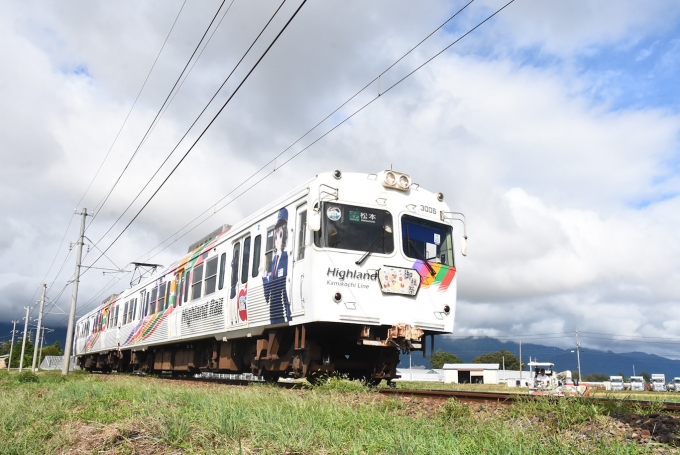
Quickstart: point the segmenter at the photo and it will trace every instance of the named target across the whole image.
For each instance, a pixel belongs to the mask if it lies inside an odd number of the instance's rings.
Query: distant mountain
[[[612,375],[622,373],[627,377],[633,375],[633,365],[638,376],[641,372],[665,374],[667,380],[671,379],[676,376],[680,377],[680,360],[674,360],[655,355],[641,352],[616,353],[609,351],[602,351],[582,348],[580,353],[582,375],[597,372]],[[485,353],[494,352],[504,349],[511,352],[519,357],[519,343],[511,341],[502,341],[488,337],[470,337],[459,339],[455,339],[438,336],[435,340],[435,348],[454,353],[465,362],[469,362],[474,358]],[[554,363],[556,371],[577,370],[577,360],[576,353],[571,351],[554,347],[529,343],[522,343],[522,359],[525,364],[530,358]],[[421,353],[414,353],[412,357],[412,364],[429,366],[429,360],[422,357]],[[408,357],[402,355],[400,367],[408,367]]]

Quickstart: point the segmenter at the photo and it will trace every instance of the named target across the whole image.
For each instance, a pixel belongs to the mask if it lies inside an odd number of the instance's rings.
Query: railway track
[[[535,395],[529,395],[509,393],[493,392],[456,391],[448,390],[416,390],[394,389],[384,388],[386,389],[378,389],[379,393],[389,395],[415,396],[439,399],[447,399],[453,397],[463,402],[494,402],[500,404],[511,404],[520,400],[536,400],[555,399],[559,397],[554,397]],[[662,410],[668,412],[680,412],[680,403],[676,402],[662,402],[663,407]],[[646,400],[624,400],[630,403],[645,408],[654,406],[658,406],[658,402]],[[586,398],[596,403],[604,403],[611,400],[607,398],[593,397]]]
[[[523,400],[553,400],[566,397],[560,397],[497,392],[440,390],[434,389],[412,389],[378,388],[377,392],[384,395],[413,396],[435,399],[446,399],[453,398],[466,403],[493,403],[501,405],[507,405]],[[176,382],[221,384],[235,386],[245,386],[264,382],[241,379],[210,377],[181,377],[161,376],[160,378]],[[659,405],[660,403],[646,400],[621,399],[627,403],[645,408]],[[275,384],[279,387],[287,389],[302,389],[310,387],[303,383],[282,381]],[[663,402],[661,410],[665,412],[680,412],[680,402]],[[592,397],[586,397],[594,403],[605,403],[612,400],[610,398]]]

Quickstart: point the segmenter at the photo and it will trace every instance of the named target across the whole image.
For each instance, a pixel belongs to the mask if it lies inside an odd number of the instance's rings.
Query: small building
[[[397,381],[405,381],[428,382],[436,382],[443,383],[445,378],[444,370],[440,369],[412,368],[397,368],[397,372],[402,378],[394,380]]]
[[[9,361],[9,355],[5,354],[7,355],[0,355],[0,369],[4,369],[8,367],[7,366]]]
[[[444,372],[444,382],[449,383],[457,383],[461,384],[465,383],[482,384],[499,384],[499,364],[472,364],[444,364],[443,368]]]

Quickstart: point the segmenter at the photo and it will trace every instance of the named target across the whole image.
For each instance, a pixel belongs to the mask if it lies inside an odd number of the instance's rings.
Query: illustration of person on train
[[[288,233],[288,212],[286,208],[280,208],[273,234],[274,248],[270,270],[263,277],[263,285],[265,297],[270,307],[270,315],[271,323],[279,323],[291,320],[290,307],[286,289],[286,284],[288,268],[288,255],[285,250]]]

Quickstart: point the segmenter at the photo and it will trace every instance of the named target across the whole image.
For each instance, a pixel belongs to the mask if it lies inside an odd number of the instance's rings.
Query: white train
[[[73,347],[80,366],[87,370],[169,372],[178,375],[206,372],[258,374],[272,381],[284,376],[312,378],[320,372],[336,372],[374,382],[395,378],[400,351],[426,350],[425,336],[453,332],[456,297],[456,280],[452,220],[465,221],[461,214],[450,212],[442,194],[425,191],[406,174],[390,170],[375,174],[331,172],[321,174],[230,228],[226,226],[197,244],[182,259],[127,290],[106,300],[102,305],[77,321]],[[465,236],[460,244],[465,255]]]

